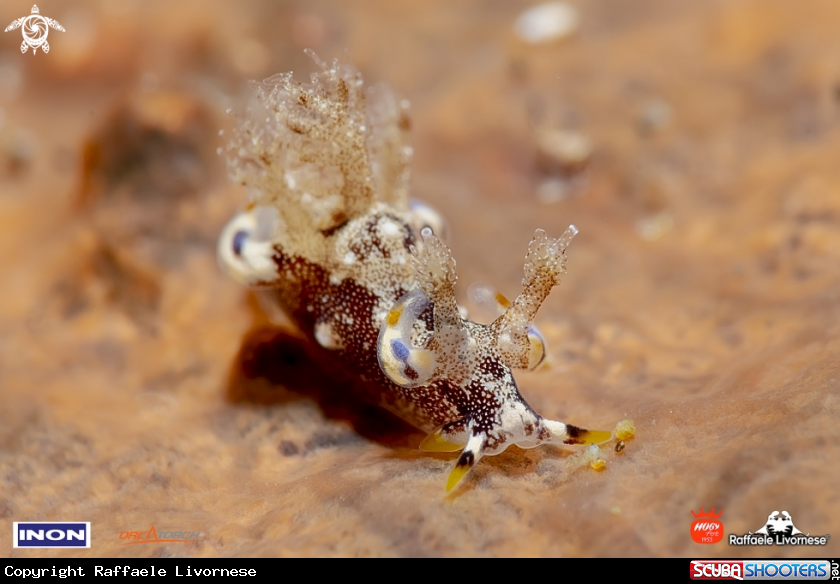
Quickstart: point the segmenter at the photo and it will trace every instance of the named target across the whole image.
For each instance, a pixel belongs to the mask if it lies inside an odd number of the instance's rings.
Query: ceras
[[[261,290],[262,298],[284,310],[311,341],[318,344],[325,361],[338,364],[352,376],[352,390],[429,433],[420,448],[429,452],[462,452],[445,486],[451,491],[481,456],[497,454],[512,444],[528,449],[543,443],[590,444],[610,440],[610,432],[590,431],[539,416],[521,397],[510,369],[536,367],[546,352],[541,334],[531,325],[538,308],[565,270],[566,248],[577,231],[572,225],[556,240],[537,230],[527,252],[522,292],[512,303],[488,286],[471,289],[473,301],[498,310],[499,317],[487,326],[466,320],[454,297],[455,262],[441,238],[447,226],[429,206],[408,200],[410,159],[408,106],[383,85],[364,90],[360,74],[351,66],[316,61],[322,69],[306,84],[295,82],[289,72],[254,85],[268,118],[243,120],[228,147],[230,178],[251,188],[251,201],[224,229],[217,248],[221,267],[241,283]]]

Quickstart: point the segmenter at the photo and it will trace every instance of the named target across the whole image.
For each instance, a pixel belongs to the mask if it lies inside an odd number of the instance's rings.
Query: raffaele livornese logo
[[[40,15],[38,5],[33,5],[30,15],[16,19],[7,27],[4,32],[22,28],[23,41],[20,48],[22,53],[26,53],[29,47],[33,49],[32,55],[36,54],[38,47],[42,49],[44,53],[48,53],[50,49],[47,39],[50,27],[59,31],[65,32],[65,30],[56,20]]]
[[[743,536],[729,535],[729,544],[738,546],[751,545],[763,545],[767,546],[774,545],[826,545],[831,536],[829,534],[813,536],[808,533],[804,533],[794,525],[791,514],[786,511],[773,511],[768,517],[764,525],[755,532],[751,532]]]

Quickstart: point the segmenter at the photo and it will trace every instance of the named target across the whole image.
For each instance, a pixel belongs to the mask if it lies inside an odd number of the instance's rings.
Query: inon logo
[[[13,522],[13,548],[90,548],[90,522]]]
[[[724,532],[722,523],[719,519],[723,511],[716,513],[713,507],[710,512],[705,513],[701,507],[699,513],[691,512],[695,519],[691,526],[690,534],[692,538],[696,543],[705,544],[713,544],[719,542],[723,539]]]

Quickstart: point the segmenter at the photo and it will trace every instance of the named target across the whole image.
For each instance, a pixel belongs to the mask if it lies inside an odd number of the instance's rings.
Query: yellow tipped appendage
[[[446,485],[446,492],[449,493],[457,486],[466,474],[468,473],[472,466],[467,464],[462,465],[460,462],[453,468],[448,477]]]
[[[593,444],[600,444],[609,441],[612,437],[612,433],[608,431],[600,431],[588,430],[576,438],[576,443],[588,445]]]
[[[453,490],[481,457],[484,451],[486,436],[484,433],[471,435],[455,466],[450,473],[446,485],[447,494]]]

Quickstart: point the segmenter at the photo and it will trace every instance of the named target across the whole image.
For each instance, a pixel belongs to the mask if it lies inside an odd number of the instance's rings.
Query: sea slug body
[[[278,75],[254,86],[269,116],[260,120],[244,120],[228,147],[230,177],[251,189],[251,201],[224,229],[217,248],[220,265],[228,274],[286,312],[306,336],[319,346],[324,359],[346,370],[353,386],[347,389],[391,411],[428,433],[420,449],[433,452],[461,452],[445,486],[450,492],[482,456],[498,454],[512,444],[528,449],[544,443],[595,444],[610,440],[611,432],[591,431],[541,417],[522,399],[510,369],[536,367],[545,355],[545,342],[532,322],[539,307],[565,271],[566,248],[578,230],[572,225],[556,240],[538,229],[528,247],[522,293],[511,302],[489,287],[473,288],[472,300],[497,309],[498,318],[486,326],[466,320],[455,299],[455,261],[443,240],[447,226],[431,207],[408,199],[410,159],[408,106],[383,85],[364,90],[360,74],[349,65],[316,61],[322,69],[306,84],[295,82],[290,73]]]

